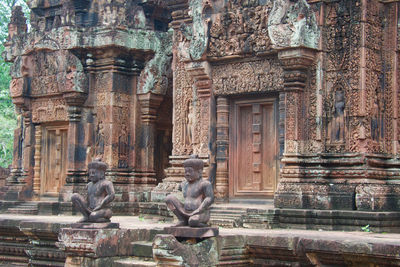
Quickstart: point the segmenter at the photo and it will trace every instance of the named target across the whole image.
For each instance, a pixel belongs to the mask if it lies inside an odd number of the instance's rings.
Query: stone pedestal
[[[218,236],[219,232],[218,228],[214,227],[204,227],[198,228],[186,226],[182,226],[184,227],[168,227],[164,228],[164,231],[168,234],[170,234],[176,237],[191,238],[206,238]]]
[[[119,223],[103,222],[105,223],[75,223],[71,224],[71,228],[74,229],[119,229]]]
[[[62,228],[58,236],[59,241],[58,245],[61,250],[65,251],[66,255],[66,261],[65,266],[103,266],[107,264],[111,264],[111,257],[114,257],[124,255],[128,255],[131,241],[129,238],[121,238],[126,234],[126,230],[122,230],[117,228],[107,228],[107,226],[118,226],[118,224],[74,224],[71,226],[79,226],[79,228]],[[105,228],[94,228],[96,226]],[[84,228],[86,227],[94,227],[92,228]]]

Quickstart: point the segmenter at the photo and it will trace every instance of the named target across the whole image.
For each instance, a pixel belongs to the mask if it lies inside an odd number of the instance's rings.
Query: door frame
[[[229,199],[241,198],[246,199],[253,198],[257,198],[268,199],[273,198],[276,190],[279,178],[279,138],[278,134],[279,124],[279,98],[275,96],[244,96],[230,99],[229,108],[229,178]],[[276,174],[273,187],[273,194],[266,194],[263,192],[241,193],[237,194],[235,188],[237,186],[237,182],[235,179],[235,164],[237,160],[233,146],[237,144],[238,139],[237,129],[238,125],[237,114],[238,110],[237,106],[241,104],[253,104],[256,103],[268,103],[273,105],[273,114],[275,130],[275,164]]]

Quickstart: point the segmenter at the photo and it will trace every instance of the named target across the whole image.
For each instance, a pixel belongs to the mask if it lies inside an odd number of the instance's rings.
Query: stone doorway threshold
[[[218,266],[230,265],[235,266],[382,266],[400,266],[400,258],[397,254],[400,250],[400,234],[387,234],[368,232],[348,232],[315,230],[277,229],[246,229],[242,228],[232,229],[220,228],[220,235],[214,240],[218,245]],[[67,255],[62,244],[58,243],[58,237],[62,228],[69,228],[71,224],[78,220],[80,216],[38,216],[0,214],[0,248],[6,248],[0,250],[0,263],[9,266],[23,266],[27,263],[50,266],[64,266]],[[112,221],[120,224],[120,229],[111,231],[109,236],[103,231],[101,237],[90,235],[89,230],[77,233],[77,237],[83,236],[87,239],[79,239],[82,246],[73,247],[81,257],[86,257],[90,260],[107,262],[107,266],[136,266],[139,249],[143,252],[142,258],[147,256],[149,266],[157,266],[157,260],[183,260],[171,250],[164,254],[158,246],[158,251],[153,250],[155,237],[161,238],[165,236],[163,229],[171,224],[142,218],[137,216],[113,216]],[[115,234],[119,236],[118,242],[106,242],[108,238],[114,240]],[[163,255],[170,255],[172,259],[161,259]],[[158,259],[148,258],[152,255],[159,255]],[[102,249],[106,243],[107,249]],[[144,254],[143,250],[151,252]],[[91,243],[91,239],[98,241]]]

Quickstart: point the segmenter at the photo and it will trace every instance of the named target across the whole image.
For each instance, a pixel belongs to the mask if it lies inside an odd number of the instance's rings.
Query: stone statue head
[[[105,172],[107,168],[107,164],[103,162],[102,162],[100,158],[96,158],[96,159],[88,164],[89,180],[95,183],[100,180],[105,178]]]
[[[199,179],[201,179],[203,167],[204,167],[204,162],[200,159],[199,159],[197,155],[191,155],[189,159],[186,159],[183,163],[183,164],[185,171],[185,179],[190,183],[195,181]]]

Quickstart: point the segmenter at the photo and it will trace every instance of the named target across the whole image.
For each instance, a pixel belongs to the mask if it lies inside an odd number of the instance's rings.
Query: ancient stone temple
[[[163,170],[167,165],[171,147],[172,119],[172,75],[171,71],[172,49],[172,31],[168,29],[170,13],[163,1],[128,1],[30,1],[31,15],[31,30],[27,32],[25,22],[20,9],[15,9],[12,14],[5,58],[14,63],[12,69],[11,96],[17,108],[19,123],[15,133],[15,154],[11,174],[8,179],[9,191],[8,196],[20,199],[39,198],[45,196],[57,196],[62,201],[69,201],[71,193],[78,191],[87,181],[87,163],[99,156],[108,166],[107,177],[115,182],[118,192],[117,197],[120,202],[136,201],[135,192],[143,192],[156,185],[163,177]]]
[[[117,1],[85,0],[39,1],[29,1],[31,11],[31,27],[29,32],[20,9],[13,10],[4,57],[13,64],[10,91],[18,113],[18,127],[15,131],[15,154],[11,173],[7,179],[7,199],[38,199],[48,196],[57,196],[61,202],[68,201],[73,192],[81,192],[87,181],[87,163],[100,156],[108,166],[106,177],[114,182],[117,203],[147,202],[162,201],[168,193],[177,190],[184,174],[182,163],[192,154],[197,154],[206,164],[204,175],[213,183],[217,202],[260,200],[274,199],[275,208],[282,209],[381,211],[396,211],[400,209],[399,158],[400,152],[398,118],[400,95],[398,82],[399,72],[400,1],[392,0],[297,0],[219,0]]]

